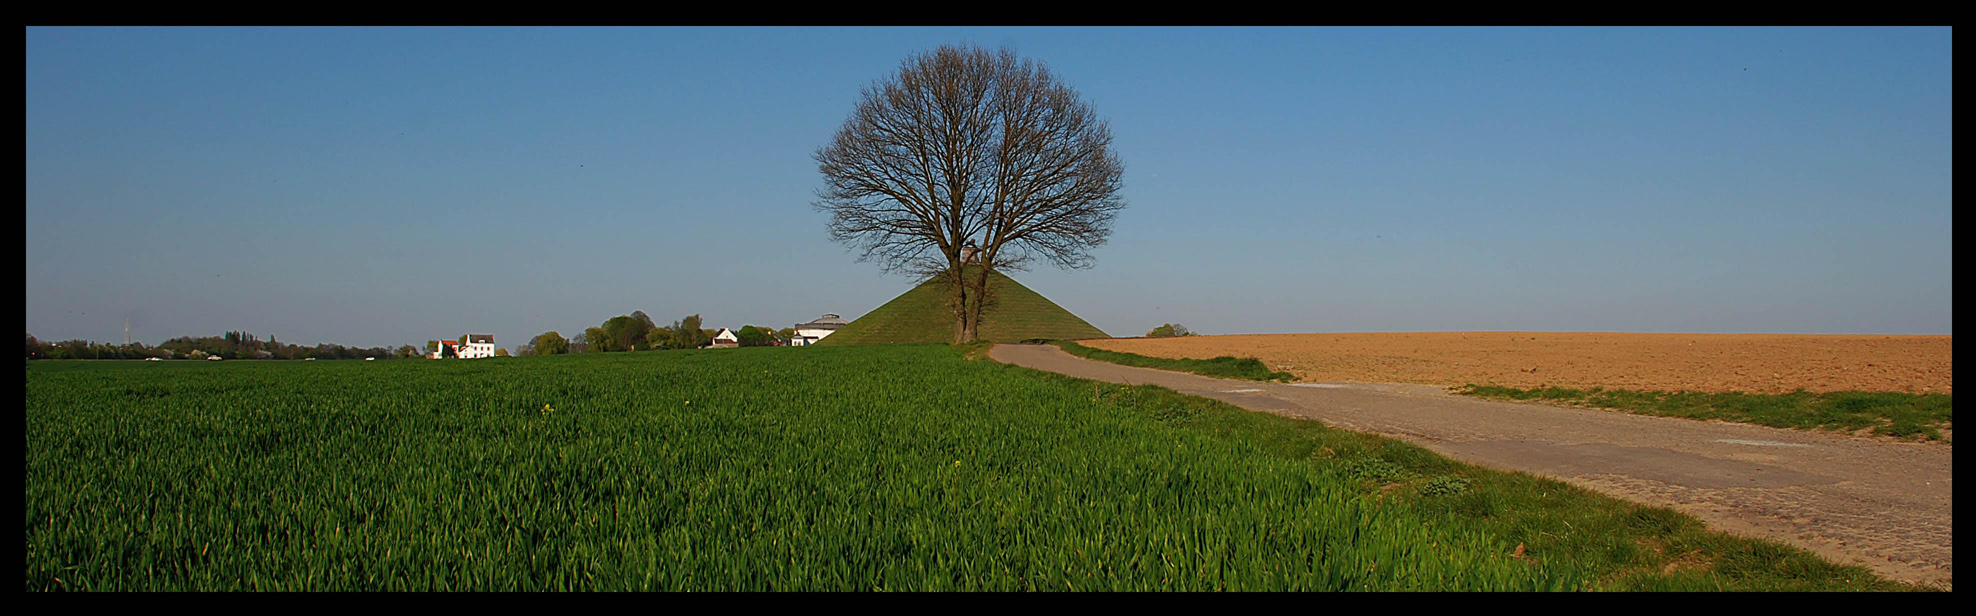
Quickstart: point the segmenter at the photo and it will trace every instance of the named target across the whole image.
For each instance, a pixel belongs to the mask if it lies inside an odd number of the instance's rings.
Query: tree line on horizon
[[[27,359],[202,359],[213,356],[229,359],[394,359],[421,358],[442,348],[437,340],[427,340],[424,351],[409,343],[395,348],[377,347],[363,348],[324,343],[313,346],[281,343],[272,336],[265,340],[245,331],[229,331],[219,336],[178,336],[154,347],[138,342],[120,345],[76,339],[57,342],[40,340],[31,334],[26,335]],[[641,310],[613,317],[568,339],[556,331],[548,331],[513,349],[497,349],[498,356],[548,355],[701,348],[710,343],[719,328],[702,328],[703,320],[699,313],[682,318],[667,326],[659,326]],[[794,334],[793,328],[777,329],[748,325],[734,331],[742,347],[786,345]],[[1182,325],[1169,323],[1147,332],[1146,337],[1196,336]]]
[[[313,346],[283,343],[270,336],[265,340],[246,331],[228,331],[219,336],[179,336],[155,346],[134,342],[124,345],[74,339],[56,342],[40,340],[29,332],[26,336],[26,359],[203,359],[207,358],[288,360],[311,359],[393,359],[422,358],[445,349],[437,340],[426,340],[423,351],[416,345],[365,348],[324,343]],[[640,310],[628,315],[618,315],[567,339],[555,331],[546,332],[513,349],[497,349],[497,356],[545,355],[701,348],[711,342],[719,328],[702,328],[703,320],[697,313],[677,320],[668,326],[659,326]],[[735,331],[742,347],[784,345],[794,336],[793,328],[776,329],[749,324]],[[458,342],[466,343],[464,334]]]
[[[705,328],[701,315],[693,314],[674,321],[668,326],[660,326],[642,311],[635,311],[628,315],[618,315],[568,338],[557,331],[546,332],[515,348],[513,355],[519,356],[641,351],[652,350],[693,349],[708,345],[720,329]],[[769,346],[787,343],[794,333],[793,328],[777,329],[747,325],[734,331],[742,347]]]
[[[396,348],[378,347],[364,348],[325,343],[309,346],[281,343],[272,336],[265,340],[245,331],[229,331],[219,336],[179,336],[155,346],[134,342],[125,345],[96,342],[78,339],[55,342],[40,340],[30,333],[26,335],[27,359],[202,359],[216,356],[225,359],[275,359],[282,360],[315,359],[415,358],[421,356],[416,347],[408,344]]]
[[[1159,337],[1184,337],[1198,335],[1182,325],[1175,323],[1165,323],[1160,326],[1149,330],[1144,337],[1154,338]]]

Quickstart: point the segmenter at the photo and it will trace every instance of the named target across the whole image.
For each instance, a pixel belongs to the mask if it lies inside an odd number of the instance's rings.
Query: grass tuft
[[[1895,392],[1851,392],[1770,394],[1643,391],[1599,388],[1579,389],[1553,387],[1534,389],[1472,385],[1456,389],[1456,393],[1486,398],[1545,402],[1624,411],[1638,414],[1747,423],[1776,427],[1855,433],[1865,431],[1881,435],[1914,440],[1952,442],[1945,430],[1952,431],[1952,394],[1915,394]]]
[[[1260,359],[1225,356],[1209,359],[1177,359],[1152,357],[1136,354],[1098,349],[1063,340],[1053,340],[1047,342],[1079,357],[1130,366],[1185,372],[1220,378],[1290,382],[1296,378],[1290,372],[1271,371]]]

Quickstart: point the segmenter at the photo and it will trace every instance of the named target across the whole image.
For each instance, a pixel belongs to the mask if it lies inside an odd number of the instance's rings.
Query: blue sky
[[[291,342],[394,346],[475,331],[509,348],[547,329],[569,334],[637,309],[664,323],[697,312],[712,326],[789,325],[832,311],[853,319],[910,287],[826,239],[825,216],[808,207],[820,182],[812,156],[847,117],[861,87],[894,71],[908,54],[955,42],[1007,47],[1044,62],[1111,122],[1129,204],[1091,270],[1034,269],[1014,276],[1113,335],[1136,335],[1167,321],[1207,333],[1496,330],[1952,334],[1952,30],[1938,29],[949,28],[69,29],[26,29],[26,331],[44,339],[120,340],[126,320],[142,342],[241,329]]]

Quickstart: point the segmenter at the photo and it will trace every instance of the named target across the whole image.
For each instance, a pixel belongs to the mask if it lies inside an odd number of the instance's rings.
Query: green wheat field
[[[930,345],[670,351],[458,361],[324,362],[29,362],[26,368],[26,589],[30,591],[251,590],[1859,590],[1908,588],[1782,545],[1712,533],[1686,515],[1611,499],[1553,481],[1459,464],[1404,443],[1251,412],[1157,388],[1106,385],[989,362],[974,348]]]

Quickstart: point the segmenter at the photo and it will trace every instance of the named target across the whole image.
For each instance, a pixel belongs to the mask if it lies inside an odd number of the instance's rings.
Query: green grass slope
[[[885,344],[948,343],[952,341],[953,317],[946,303],[946,293],[937,282],[927,282],[912,289],[843,327],[817,344],[838,346]],[[1027,287],[999,272],[991,272],[989,285],[996,302],[984,314],[980,335],[983,340],[994,342],[1017,342],[1033,338],[1067,339],[1109,338],[1107,334]]]

